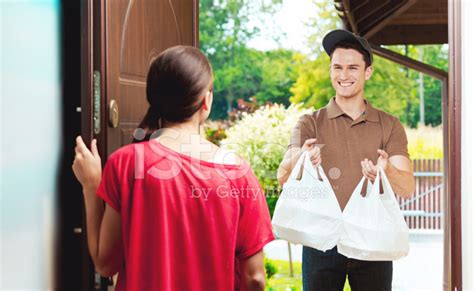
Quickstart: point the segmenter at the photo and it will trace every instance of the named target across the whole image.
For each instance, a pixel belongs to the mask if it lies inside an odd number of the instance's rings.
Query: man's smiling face
[[[331,66],[330,73],[332,85],[336,92],[336,96],[347,98],[355,97],[363,93],[365,81],[369,79],[372,73],[372,67],[370,66],[366,68],[363,56],[361,53],[354,49],[336,48],[331,57]]]

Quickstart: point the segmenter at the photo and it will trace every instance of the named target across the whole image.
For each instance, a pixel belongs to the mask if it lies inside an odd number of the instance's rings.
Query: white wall
[[[461,40],[462,44],[462,98],[462,130],[461,135],[462,183],[461,187],[462,191],[462,228],[463,286],[463,290],[468,291],[474,291],[474,217],[473,213],[474,207],[474,126],[474,55],[473,51],[474,45],[474,35],[473,31],[474,23],[474,1],[470,0],[463,0],[461,3],[461,22],[462,36]]]
[[[60,151],[60,119],[61,109],[59,69],[59,28],[58,24],[60,11],[59,0],[0,0],[0,46],[1,58],[0,65],[1,147],[0,180],[1,184],[0,205],[0,290],[46,290],[51,287],[52,265],[52,244],[54,236],[54,207],[58,162]]]

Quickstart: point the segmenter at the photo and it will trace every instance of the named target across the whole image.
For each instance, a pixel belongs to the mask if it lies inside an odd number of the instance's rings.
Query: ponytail
[[[145,134],[143,138],[139,139],[138,140],[134,133],[133,142],[134,143],[149,140],[152,134],[157,130],[161,129],[161,114],[159,110],[152,106],[149,106],[148,110],[143,119],[138,126],[136,130],[143,130]]]

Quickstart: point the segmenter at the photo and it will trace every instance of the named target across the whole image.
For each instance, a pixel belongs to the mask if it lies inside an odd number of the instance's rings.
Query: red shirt
[[[121,214],[124,253],[125,263],[118,277],[117,290],[231,290],[238,287],[238,260],[248,257],[260,251],[265,244],[273,240],[270,217],[264,194],[255,176],[246,161],[240,165],[225,165],[194,159],[189,156],[178,153],[162,145],[156,140],[123,146],[110,156],[104,169],[102,181],[97,194],[108,204]]]

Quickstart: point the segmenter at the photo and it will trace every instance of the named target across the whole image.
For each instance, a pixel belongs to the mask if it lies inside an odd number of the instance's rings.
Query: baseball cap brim
[[[330,32],[324,37],[322,43],[324,49],[329,56],[331,55],[335,48],[338,43],[343,42],[356,43],[360,44],[363,50],[369,55],[371,63],[373,62],[372,52],[369,44],[365,38],[359,37],[355,35],[351,32],[346,30],[341,29],[337,29]]]

